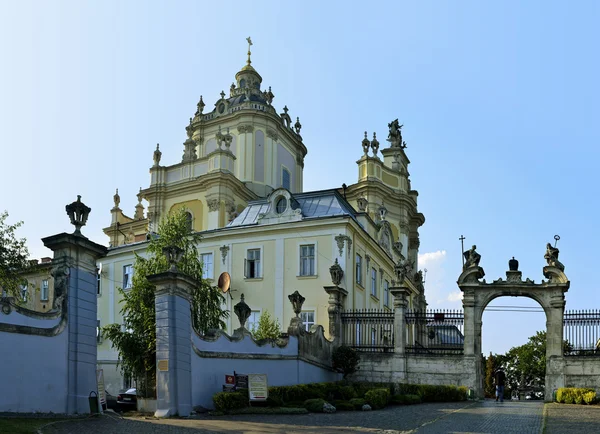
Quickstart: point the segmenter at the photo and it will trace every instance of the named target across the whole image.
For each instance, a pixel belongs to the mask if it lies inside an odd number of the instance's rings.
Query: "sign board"
[[[268,396],[267,374],[248,374],[249,401],[266,401]]]
[[[239,374],[235,374],[235,383],[236,389],[247,389],[248,387],[248,375]]]
[[[167,359],[163,359],[165,360],[160,360],[157,362],[157,366],[159,371],[168,371],[169,369],[169,360]]]
[[[225,378],[225,382],[227,385],[231,385],[235,384],[235,377],[231,375],[226,375]]]
[[[102,411],[103,407],[104,405],[105,407],[107,402],[106,399],[106,393],[103,374],[103,369],[98,369],[96,372],[97,385],[98,391],[98,397],[100,410]]]

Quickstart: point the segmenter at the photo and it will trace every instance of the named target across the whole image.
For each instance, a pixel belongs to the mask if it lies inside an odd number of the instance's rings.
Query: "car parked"
[[[131,388],[123,392],[118,394],[116,401],[120,408],[120,409],[124,411],[129,410],[135,410],[137,407],[137,393],[136,388]]]

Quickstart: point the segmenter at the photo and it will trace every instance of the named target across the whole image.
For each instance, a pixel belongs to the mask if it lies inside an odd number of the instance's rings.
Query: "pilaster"
[[[343,309],[345,298],[348,294],[346,290],[338,286],[324,286],[324,290],[329,294],[328,306],[329,326],[329,336],[333,339],[334,345],[338,346],[343,344],[342,328],[341,313]]]
[[[405,315],[408,305],[408,297],[410,290],[406,287],[390,287],[389,290],[394,298],[394,353],[398,356],[405,356],[406,339],[406,328]]]

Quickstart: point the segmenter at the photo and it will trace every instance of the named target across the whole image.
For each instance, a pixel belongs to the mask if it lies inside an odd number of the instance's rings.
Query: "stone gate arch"
[[[564,386],[563,325],[565,302],[565,293],[569,290],[570,283],[564,272],[564,267],[558,260],[558,250],[549,246],[545,256],[548,265],[543,268],[543,275],[547,279],[537,283],[527,277],[524,281],[516,260],[509,261],[509,269],[506,273],[506,280],[500,278],[490,283],[486,283],[484,269],[479,266],[480,255],[475,251],[475,247],[464,254],[467,260],[457,283],[463,293],[464,325],[464,352],[465,362],[470,365],[475,376],[476,393],[479,398],[484,398],[481,344],[482,316],[486,307],[493,299],[504,296],[528,297],[538,302],[545,312],[547,337],[546,354],[545,401],[551,401],[553,390]]]

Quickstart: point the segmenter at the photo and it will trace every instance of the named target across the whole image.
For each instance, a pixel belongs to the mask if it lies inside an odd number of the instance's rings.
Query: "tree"
[[[486,360],[485,369],[485,383],[484,392],[486,397],[492,397],[495,395],[495,391],[494,374],[498,366],[497,367],[496,357],[490,353]]]
[[[280,332],[280,326],[279,322],[277,318],[272,318],[269,312],[265,310],[261,315],[258,322],[258,327],[255,329],[253,328],[252,332],[256,340],[265,339],[275,339],[279,338]]]
[[[23,278],[19,273],[29,266],[28,259],[29,254],[26,245],[26,238],[17,239],[15,235],[16,230],[22,225],[22,222],[18,222],[12,225],[7,224],[8,213],[5,210],[0,216],[0,293],[2,289],[8,296],[18,296],[20,286],[23,282]]]
[[[119,351],[120,357],[119,365],[122,373],[138,382],[138,392],[145,396],[153,396],[155,388],[156,354],[156,338],[155,297],[154,286],[147,280],[147,276],[167,271],[170,267],[162,249],[169,246],[177,246],[183,250],[182,260],[177,264],[178,270],[198,282],[192,293],[191,311],[193,327],[200,333],[205,334],[209,329],[225,327],[224,318],[228,317],[228,311],[223,311],[221,307],[225,296],[215,287],[211,287],[207,281],[202,278],[202,267],[196,246],[200,239],[200,235],[190,232],[186,214],[183,209],[169,215],[160,223],[157,235],[151,239],[147,248],[148,258],[136,255],[131,289],[119,291],[123,297],[121,313],[125,325],[117,324],[106,325],[102,330],[103,335],[111,341],[111,345]]]
[[[334,370],[343,374],[344,379],[358,370],[358,366],[360,360],[358,352],[354,349],[347,346],[343,345],[334,349],[332,353],[332,366]]]
[[[537,387],[544,388],[545,383],[546,361],[546,331],[538,331],[535,335],[530,337],[527,343],[518,347],[513,347],[504,355],[498,357],[498,361],[503,364],[507,377],[507,384],[512,389],[531,387]]]

